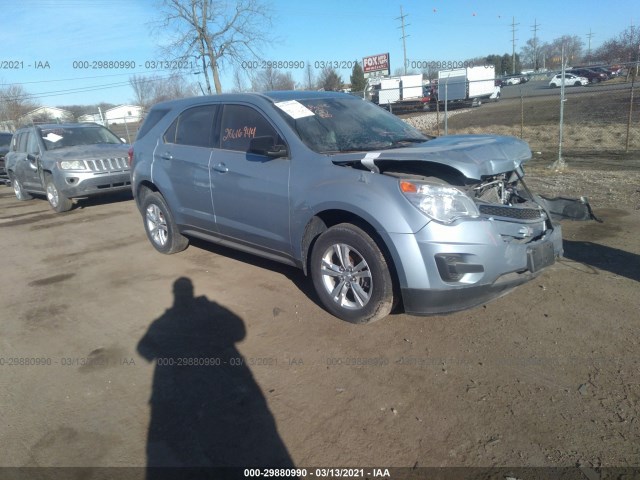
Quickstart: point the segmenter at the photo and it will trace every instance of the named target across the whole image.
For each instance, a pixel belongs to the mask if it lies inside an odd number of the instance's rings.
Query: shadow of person
[[[245,337],[244,321],[230,311],[203,296],[195,297],[192,280],[182,277],[174,282],[174,305],[153,322],[138,345],[138,353],[147,360],[155,362],[153,388],[150,401],[151,411],[147,448],[147,478],[164,478],[161,467],[195,467],[292,468],[293,464],[286,448],[279,436],[274,419],[268,408],[266,401],[250,370],[234,344]]]

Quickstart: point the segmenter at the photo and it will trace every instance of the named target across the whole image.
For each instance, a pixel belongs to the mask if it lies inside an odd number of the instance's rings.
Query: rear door
[[[273,145],[285,143],[282,137],[263,112],[252,106],[239,104],[226,104],[220,114],[218,136],[212,158],[211,173],[213,202],[216,212],[216,221],[219,233],[249,247],[256,247],[262,250],[291,254],[289,227],[289,186],[290,164],[289,158],[273,158],[248,152],[251,139],[258,137],[271,137]]]
[[[214,123],[218,109],[217,105],[210,104],[190,108],[181,113],[166,131],[161,142],[155,150],[153,173],[156,181],[163,187],[163,193],[167,199],[178,223],[201,231],[210,232],[215,231],[215,219],[210,186],[210,161],[212,149]]]

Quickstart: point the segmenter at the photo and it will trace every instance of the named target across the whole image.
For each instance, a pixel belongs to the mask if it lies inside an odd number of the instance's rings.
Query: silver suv
[[[16,196],[20,201],[32,198],[31,194],[45,194],[52,208],[59,213],[72,209],[72,198],[92,196],[105,193],[130,189],[130,178],[129,163],[127,157],[129,146],[105,127],[92,123],[70,124],[49,124],[26,127],[17,130],[13,136],[9,151],[5,156],[6,169]]]
[[[560,227],[553,223],[543,201],[528,190],[522,181],[522,163],[532,156],[527,144],[515,138],[485,135],[451,136],[431,139],[372,103],[343,93],[298,91],[261,94],[235,94],[185,99],[158,104],[151,109],[130,152],[132,164],[132,188],[150,242],[160,252],[170,254],[186,249],[189,237],[196,237],[293,265],[310,274],[320,300],[330,313],[348,322],[365,323],[381,319],[401,304],[409,314],[433,314],[475,307],[534,277],[563,253]]]

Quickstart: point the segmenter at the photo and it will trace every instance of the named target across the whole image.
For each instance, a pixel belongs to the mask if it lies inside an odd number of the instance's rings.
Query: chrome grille
[[[486,204],[479,204],[479,210],[481,214],[489,216],[512,218],[522,220],[536,220],[542,218],[542,210],[538,209],[513,207],[500,205]]]
[[[101,159],[85,160],[88,168],[92,171],[98,172],[115,171],[128,170],[129,168],[128,161],[126,157],[120,157],[116,158],[105,158]]]

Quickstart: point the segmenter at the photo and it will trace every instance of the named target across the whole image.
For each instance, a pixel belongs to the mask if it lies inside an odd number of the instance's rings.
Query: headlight
[[[475,217],[479,216],[479,212],[474,202],[463,192],[456,188],[444,185],[439,185],[422,182],[404,180],[400,180],[400,189],[407,199],[415,206],[430,218],[445,223],[450,223],[459,218],[466,217]]]
[[[86,169],[84,161],[80,160],[73,160],[71,161],[61,161],[60,164],[60,168],[64,170],[84,170]]]

